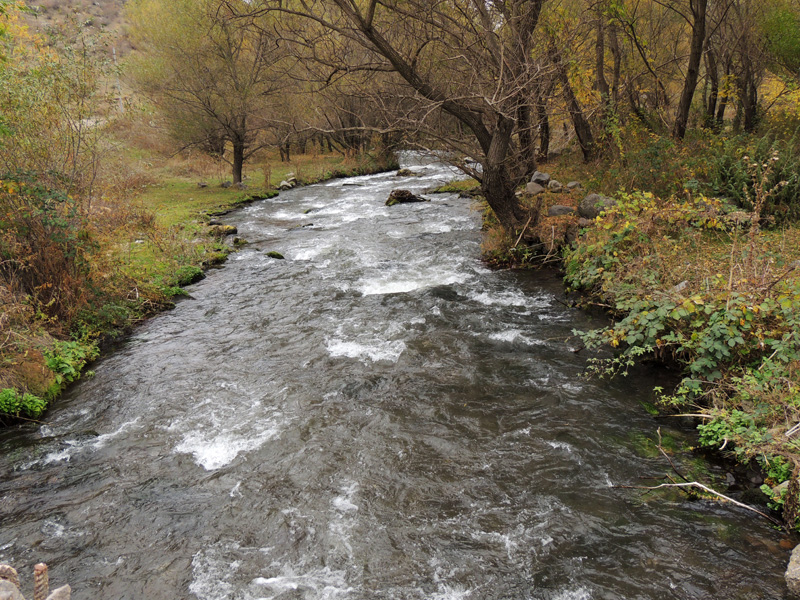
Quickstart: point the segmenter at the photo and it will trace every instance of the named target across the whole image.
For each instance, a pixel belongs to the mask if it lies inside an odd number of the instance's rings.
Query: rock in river
[[[386,206],[392,206],[398,204],[404,203],[425,202],[430,201],[422,197],[414,194],[408,190],[402,189],[397,189],[392,191],[386,202]]]

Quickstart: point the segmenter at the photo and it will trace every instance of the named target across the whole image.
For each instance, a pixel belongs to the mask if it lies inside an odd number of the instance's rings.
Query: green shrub
[[[0,391],[0,415],[7,415],[13,417],[20,417],[37,418],[43,413],[47,405],[46,401],[39,397],[29,393],[21,394],[17,390],[6,388]]]
[[[75,341],[62,341],[55,344],[53,348],[44,351],[45,361],[46,366],[56,374],[56,383],[60,386],[74,381],[78,379],[83,368],[87,363],[97,358],[99,351],[96,345]]]
[[[762,210],[762,214],[774,218],[777,223],[792,222],[800,219],[800,132],[787,139],[777,139],[772,133],[755,140],[742,137],[733,138],[724,143],[712,166],[710,186],[715,194],[728,198],[746,210],[753,210],[753,200],[757,195],[755,187],[761,185],[770,192]]]

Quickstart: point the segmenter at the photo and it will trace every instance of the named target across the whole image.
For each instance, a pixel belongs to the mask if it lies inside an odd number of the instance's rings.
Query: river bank
[[[175,298],[187,294],[182,288],[203,278],[205,270],[225,261],[229,253],[244,242],[216,222],[215,217],[258,200],[276,196],[278,183],[288,178],[299,187],[332,179],[396,169],[397,164],[384,164],[368,155],[347,159],[339,155],[296,155],[290,163],[276,162],[264,168],[254,168],[245,185],[235,187],[195,166],[180,164],[182,174],[176,174],[174,162],[158,168],[134,186],[128,184],[125,200],[106,201],[87,213],[81,224],[83,238],[74,247],[83,265],[74,275],[83,280],[81,293],[70,294],[63,311],[51,314],[9,297],[4,299],[6,339],[0,346],[0,426],[38,419],[67,386],[80,378],[102,353],[116,346],[138,323],[172,306]],[[0,193],[24,197],[26,183],[5,182]]]
[[[590,371],[600,376],[626,375],[635,363],[654,362],[671,366],[683,375],[676,387],[658,388],[658,411],[696,420],[700,448],[716,452],[763,473],[762,503],[782,513],[786,528],[798,528],[800,416],[798,361],[800,357],[800,226],[786,216],[793,208],[791,196],[780,196],[798,177],[788,168],[795,150],[775,141],[752,150],[752,159],[745,148],[727,170],[738,172],[745,197],[711,195],[711,184],[696,181],[681,193],[659,197],[650,192],[621,191],[606,197],[536,189],[539,214],[533,220],[538,244],[524,245],[491,227],[484,250],[490,260],[501,265],[523,266],[549,262],[561,265],[568,290],[581,292],[583,304],[603,308],[612,320],[608,327],[575,332],[580,345],[589,349],[608,348],[615,356],[591,361]],[[594,198],[601,216],[576,214],[586,197]],[[554,175],[574,173],[574,166],[567,162],[554,165]]]

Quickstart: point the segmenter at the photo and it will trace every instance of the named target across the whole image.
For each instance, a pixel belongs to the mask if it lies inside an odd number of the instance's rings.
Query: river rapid
[[[564,306],[562,285],[554,274],[490,271],[480,261],[480,217],[469,200],[450,195],[430,196],[432,202],[384,207],[391,188],[420,191],[453,178],[449,168],[405,158],[421,177],[397,177],[393,173],[336,180],[286,192],[225,217],[250,243],[189,290],[191,297],[143,325],[119,350],[95,365],[96,375],[76,385],[46,415],[47,424],[0,431],[0,560],[21,568],[28,583],[34,562],[48,562],[53,584],[71,583],[74,599],[322,600],[593,599],[783,599],[783,571],[790,551],[780,546],[784,536],[746,511],[709,502],[659,496],[612,486],[649,484],[670,467],[652,448],[657,428],[679,438],[690,435],[648,415],[639,402],[651,400],[652,375],[603,382],[582,378],[587,356],[572,351],[571,330],[596,326],[586,314]],[[274,249],[287,258],[279,261],[265,255]]]

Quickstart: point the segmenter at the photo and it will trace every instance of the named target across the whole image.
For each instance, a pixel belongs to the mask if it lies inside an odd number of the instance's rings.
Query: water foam
[[[248,432],[238,435],[231,432],[215,432],[193,431],[185,434],[182,440],[175,448],[175,452],[191,454],[197,464],[209,471],[218,469],[231,463],[239,454],[257,449],[278,434],[278,428],[274,426],[261,431],[258,435]]]
[[[341,357],[356,358],[363,361],[368,360],[374,362],[384,361],[397,362],[400,356],[406,348],[406,343],[400,340],[396,341],[391,341],[377,340],[364,343],[358,341],[337,339],[326,340],[326,347],[330,355],[334,357]]]

